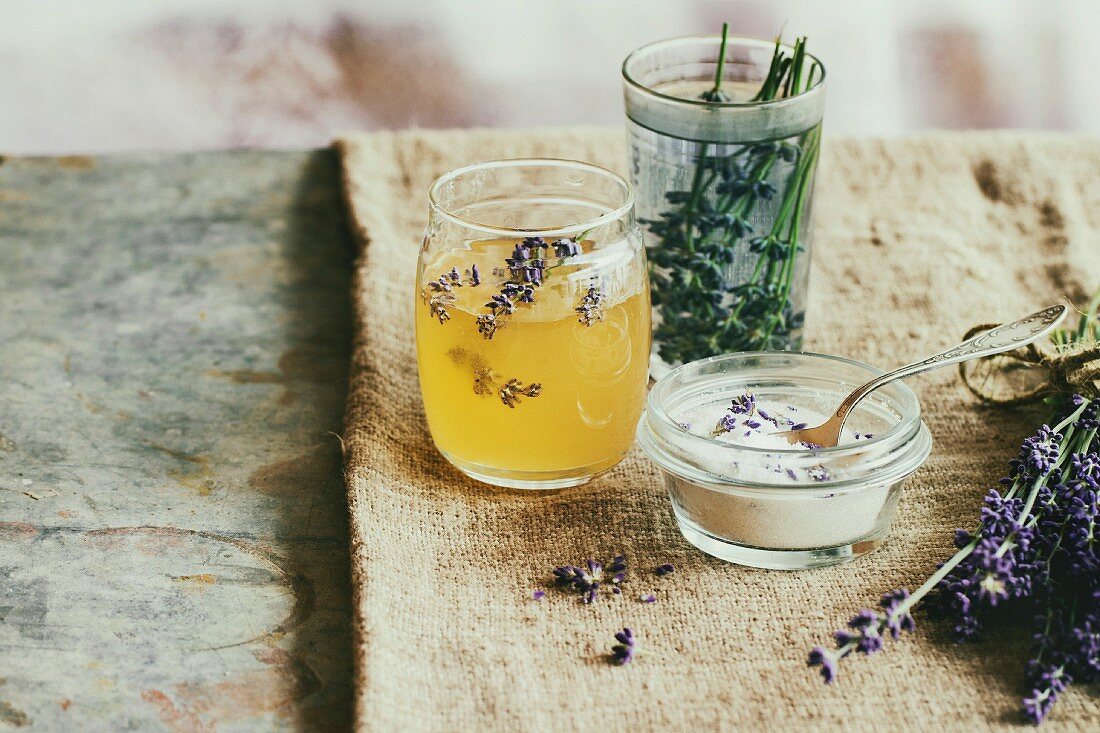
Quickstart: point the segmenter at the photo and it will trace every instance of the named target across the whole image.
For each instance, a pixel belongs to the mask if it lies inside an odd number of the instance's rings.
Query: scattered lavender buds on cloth
[[[606,585],[614,592],[617,586],[626,579],[627,564],[625,556],[615,556],[607,565],[590,558],[583,566],[564,565],[553,569],[555,582],[559,587],[581,594],[583,603],[590,604],[597,600],[600,588]]]
[[[673,565],[669,563],[668,563],[657,566],[654,571],[656,575],[661,576],[665,576],[673,573],[675,569]]]

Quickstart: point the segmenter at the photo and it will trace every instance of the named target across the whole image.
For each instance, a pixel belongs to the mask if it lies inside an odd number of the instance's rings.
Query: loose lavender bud
[[[728,409],[731,414],[751,415],[756,408],[756,400],[755,395],[747,392],[733,399],[731,405]]]
[[[655,595],[651,594],[644,594],[639,597],[640,601],[644,603],[653,603],[657,600]]]
[[[668,563],[657,566],[654,570],[655,574],[662,577],[673,573],[675,569],[673,565]]]
[[[535,590],[532,595],[533,600],[540,601],[544,599],[546,595],[545,591],[541,590]]]
[[[616,665],[621,666],[632,662],[636,652],[636,641],[633,633],[631,629],[627,627],[616,633],[614,638],[618,643],[612,646],[609,662]]]

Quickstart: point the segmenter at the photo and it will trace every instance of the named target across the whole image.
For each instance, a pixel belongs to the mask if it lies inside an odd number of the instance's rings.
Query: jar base
[[[875,550],[884,543],[889,533],[889,527],[874,535],[833,547],[805,549],[786,549],[764,548],[743,545],[708,533],[676,514],[677,522],[681,533],[688,542],[705,553],[734,564],[764,569],[779,570],[802,570],[832,566],[852,561]]]
[[[612,461],[573,469],[553,471],[512,471],[463,461],[441,450],[442,455],[456,468],[469,477],[479,482],[503,488],[538,491],[558,490],[583,485],[619,463],[626,456],[621,456]]]

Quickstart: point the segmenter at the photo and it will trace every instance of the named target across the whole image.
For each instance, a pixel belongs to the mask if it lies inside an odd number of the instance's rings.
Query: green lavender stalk
[[[654,303],[661,317],[654,335],[660,355],[666,362],[688,361],[717,353],[789,346],[789,333],[801,326],[801,314],[793,314],[790,303],[797,256],[805,247],[799,242],[819,150],[820,126],[801,134],[797,143],[769,142],[741,146],[731,154],[717,154],[718,145],[702,144],[689,191],[670,191],[665,199],[674,206],[648,225],[659,242],[650,248]],[[789,56],[777,38],[768,73],[753,101],[767,101],[796,95],[812,86],[817,63],[804,75],[806,38],[798,38]],[[752,274],[745,281],[729,285],[726,272],[738,251],[746,247],[758,256]],[[730,101],[721,88],[729,25],[724,25],[714,85],[699,97],[705,101],[719,103]],[[749,222],[757,206],[781,195],[777,216],[767,232],[756,233]],[[768,179],[782,162],[792,166],[781,193]]]
[[[813,647],[807,662],[819,668],[825,682],[835,681],[840,661],[854,653],[873,654],[882,649],[886,639],[914,629],[912,607],[931,599],[953,623],[958,641],[974,639],[991,618],[1035,619],[1031,630],[1032,651],[1024,668],[1029,692],[1022,700],[1022,712],[1032,722],[1041,723],[1050,713],[1060,694],[1071,684],[1100,682],[1100,533],[1100,392],[1087,386],[1078,394],[1053,396],[1047,401],[1056,407],[1051,427],[1045,425],[1023,442],[1018,458],[1011,462],[1009,476],[987,494],[976,531],[956,531],[956,553],[911,594],[904,588],[885,594],[880,603],[882,610],[863,609],[835,634],[836,648]],[[1059,352],[1094,353],[1100,343],[1100,290],[1077,325],[1058,330],[1049,337]]]

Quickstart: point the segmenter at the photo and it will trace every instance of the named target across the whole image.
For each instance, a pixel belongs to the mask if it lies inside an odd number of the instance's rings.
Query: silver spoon
[[[1054,305],[1015,322],[1002,325],[977,335],[947,350],[918,362],[910,364],[878,377],[857,388],[844,399],[833,415],[824,423],[818,426],[776,433],[793,444],[801,442],[810,443],[822,447],[833,447],[837,445],[846,419],[853,408],[871,392],[892,381],[955,363],[997,354],[1021,347],[1046,335],[1058,325],[1067,310],[1065,305]]]

